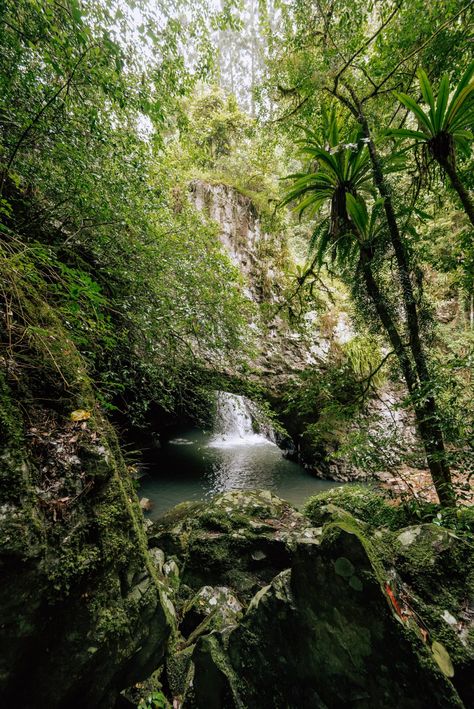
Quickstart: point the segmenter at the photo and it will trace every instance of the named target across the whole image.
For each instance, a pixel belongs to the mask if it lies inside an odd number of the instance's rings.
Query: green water
[[[157,451],[153,461],[140,481],[139,495],[150,499],[154,507],[148,514],[154,520],[180,502],[187,500],[205,500],[217,493],[234,489],[248,489],[263,488],[268,489],[300,508],[308,496],[339,485],[334,482],[316,479],[297,463],[285,459],[277,446],[260,436],[250,436],[240,439],[230,438],[216,441],[216,437],[198,430],[189,430],[181,434]]]

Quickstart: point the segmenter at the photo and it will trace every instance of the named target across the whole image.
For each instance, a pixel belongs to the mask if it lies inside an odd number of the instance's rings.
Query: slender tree
[[[358,268],[361,272],[367,293],[400,363],[401,370],[413,402],[418,430],[424,447],[430,472],[441,503],[447,506],[454,505],[454,493],[430,375],[421,339],[418,306],[414,295],[409,264],[385,175],[364,113],[359,102],[350,104],[362,128],[362,134],[356,143],[338,144],[337,128],[332,127],[329,133],[329,143],[325,149],[311,133],[303,145],[304,152],[318,161],[318,171],[294,175],[295,182],[284,201],[300,200],[298,208],[300,212],[310,208],[316,213],[325,203],[330,202],[330,217],[327,230],[316,230],[319,241],[317,248],[321,255],[328,246],[347,264],[356,251],[358,255]],[[381,195],[377,207],[383,206],[388,231],[396,259],[409,338],[408,347],[404,342],[399,326],[375,277],[372,267],[374,252],[373,228],[374,216],[369,219],[367,209],[360,194],[371,191],[369,179]],[[351,97],[356,100],[354,92]]]

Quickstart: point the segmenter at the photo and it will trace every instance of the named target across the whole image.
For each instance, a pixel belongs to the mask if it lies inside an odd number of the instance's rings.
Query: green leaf
[[[433,121],[435,114],[435,102],[433,93],[431,85],[427,76],[423,69],[420,68],[417,73],[419,81],[421,91],[424,99],[426,103],[430,109],[431,120]]]
[[[424,133],[420,131],[408,129],[388,129],[383,133],[388,137],[412,138],[417,141],[426,141],[429,137]]]
[[[311,214],[315,214],[321,207],[330,195],[321,195],[311,194],[299,203],[293,210],[298,212],[300,219],[305,211],[310,207],[312,207]]]
[[[367,235],[369,220],[367,207],[364,200],[360,197],[355,198],[352,194],[346,194],[346,205],[348,213],[355,225],[360,235],[365,238]]]
[[[452,110],[458,98],[461,93],[469,84],[474,73],[474,60],[468,66],[457,86],[451,100],[447,112],[446,119],[449,123],[449,119]]]
[[[449,78],[447,74],[444,74],[441,80],[438,93],[436,109],[434,119],[434,129],[435,133],[440,133],[443,128],[446,108],[449,96]]]
[[[349,578],[353,575],[355,570],[353,565],[350,560],[345,557],[338,557],[334,563],[334,568],[336,573],[344,578]]]
[[[81,23],[82,19],[82,14],[80,5],[78,1],[79,0],[70,0],[71,13],[73,18],[76,23]]]
[[[474,91],[474,82],[465,87],[459,94],[455,102],[451,102],[450,108],[446,114],[444,125],[445,130],[451,130],[462,121],[468,122],[468,116],[472,115],[473,108],[469,101]]]
[[[429,117],[416,102],[409,96],[403,93],[396,93],[398,100],[415,115],[421,125],[425,127],[428,132],[432,135],[433,133],[433,127]]]
[[[432,644],[432,652],[435,660],[441,670],[445,676],[449,678],[453,677],[455,673],[453,665],[449,654],[445,647],[439,641],[434,641]]]

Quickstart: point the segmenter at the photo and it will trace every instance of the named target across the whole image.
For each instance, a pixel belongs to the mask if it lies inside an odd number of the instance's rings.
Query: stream
[[[268,489],[300,508],[307,497],[337,486],[335,482],[323,480],[313,477],[300,465],[283,457],[282,452],[275,443],[273,431],[267,425],[264,432],[256,433],[254,427],[256,405],[244,397],[224,392],[218,392],[216,422],[213,433],[196,429],[184,430],[157,450],[152,463],[140,481],[139,495],[150,500],[152,507],[147,514],[152,519],[156,519],[179,503],[188,500],[204,500],[218,493],[234,489]]]

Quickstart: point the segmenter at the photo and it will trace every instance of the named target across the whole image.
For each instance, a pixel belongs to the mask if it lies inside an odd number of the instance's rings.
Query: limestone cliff
[[[260,306],[260,317],[254,325],[259,334],[259,351],[253,364],[257,377],[265,381],[265,385],[277,393],[292,374],[320,361],[320,355],[324,356],[325,338],[313,327],[292,328],[279,311],[285,307],[285,289],[288,285],[288,274],[295,266],[289,250],[285,233],[266,229],[262,218],[251,199],[230,186],[222,184],[211,184],[195,179],[190,186],[192,200],[195,206],[218,225],[221,242],[233,262],[240,270],[246,284],[247,295]]]
[[[250,198],[242,194],[232,187],[224,184],[212,184],[199,180],[194,180],[190,186],[191,199],[196,207],[207,214],[211,219],[219,225],[219,237],[232,261],[239,269],[247,282],[249,295],[258,302],[269,300],[275,301],[281,291],[285,264],[288,259],[288,254],[285,242],[281,234],[274,234],[264,228],[262,220]]]

